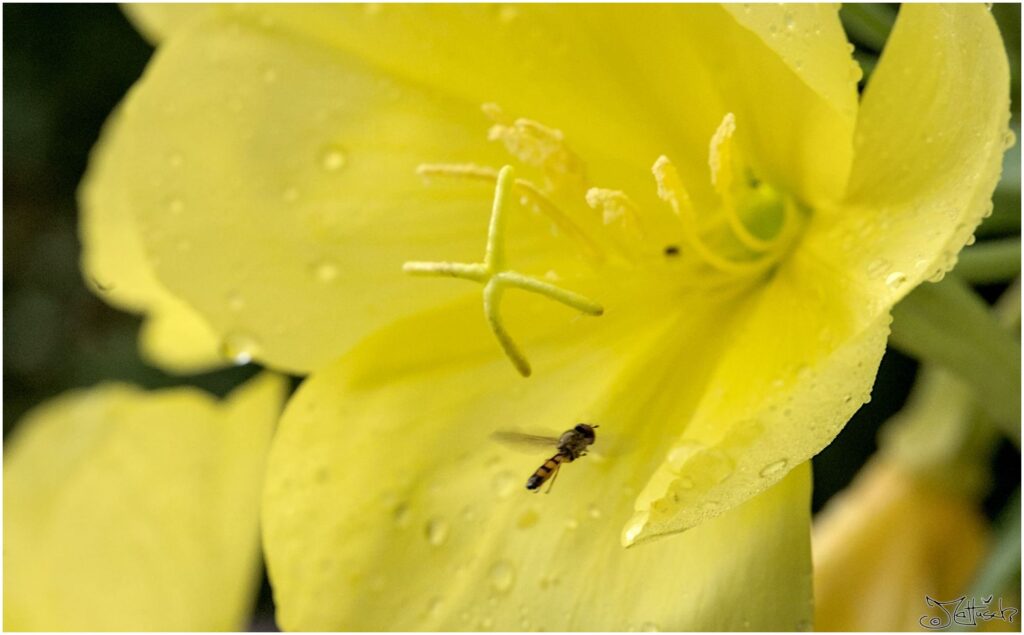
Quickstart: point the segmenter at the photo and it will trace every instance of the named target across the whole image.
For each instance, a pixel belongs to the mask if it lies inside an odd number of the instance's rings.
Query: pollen
[[[595,301],[550,283],[509,269],[506,262],[505,245],[506,220],[512,197],[512,192],[517,183],[512,166],[506,165],[497,172],[495,192],[483,262],[476,263],[432,262],[407,262],[402,266],[405,272],[415,275],[451,277],[473,281],[483,285],[483,304],[486,320],[505,354],[519,373],[526,378],[531,374],[531,365],[505,328],[501,318],[500,305],[504,292],[509,288],[516,288],[539,294],[591,316],[603,315],[603,307]],[[464,166],[463,175],[478,178],[490,178],[486,168]],[[421,166],[420,174],[439,173],[430,166]]]
[[[567,146],[562,131],[525,118],[519,118],[509,122],[497,104],[488,103],[483,106],[484,113],[495,122],[488,131],[488,139],[492,141],[501,141],[509,153],[524,164],[542,169],[550,187],[565,190],[583,190],[587,181],[584,162]]]

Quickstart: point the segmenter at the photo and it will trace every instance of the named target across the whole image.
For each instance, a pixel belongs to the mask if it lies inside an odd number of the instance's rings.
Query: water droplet
[[[233,292],[228,295],[227,302],[229,309],[236,312],[244,309],[246,303],[244,298],[239,292]]]
[[[784,22],[785,28],[789,31],[793,31],[796,27],[794,18],[792,14],[787,11],[784,15]]]
[[[780,459],[764,467],[760,472],[760,476],[763,478],[767,478],[775,475],[781,472],[788,464],[788,459]]]
[[[852,395],[848,394],[843,397],[843,401],[844,403],[848,403],[852,402],[853,398]]]
[[[518,18],[518,10],[515,6],[501,6],[498,12],[499,21],[503,24],[507,24]]]
[[[264,82],[270,84],[276,82],[278,75],[277,70],[272,67],[269,67],[264,70],[262,74],[262,78]]]
[[[178,215],[182,213],[184,209],[184,205],[183,201],[179,198],[174,198],[169,201],[167,206],[168,210],[171,214]]]
[[[334,172],[338,171],[346,165],[347,161],[346,153],[340,148],[336,146],[329,146],[322,151],[320,155],[320,162],[323,169],[329,172]]]
[[[437,616],[440,612],[443,605],[443,598],[439,597],[433,597],[429,602],[427,606],[427,614],[430,616]]]
[[[313,270],[314,274],[319,281],[325,283],[329,283],[335,280],[339,273],[337,265],[331,261],[324,260],[316,263],[313,266]]]
[[[975,244],[976,240],[976,236],[972,233],[966,240],[965,242],[966,246],[970,246]]]
[[[867,273],[872,276],[879,276],[888,271],[891,265],[887,260],[880,258],[872,261],[867,267]]]
[[[239,333],[229,333],[224,339],[221,344],[221,354],[232,361],[237,365],[244,365],[250,363],[258,351],[258,343],[252,337]]]
[[[514,492],[516,482],[515,477],[511,472],[503,471],[494,476],[493,482],[493,486],[499,498],[506,498]]]
[[[684,442],[671,449],[666,458],[670,468],[674,471],[678,471],[682,469],[691,456],[695,455],[703,449],[703,445],[695,442]]]
[[[95,290],[102,293],[107,293],[115,289],[115,285],[113,282],[103,281],[97,278],[93,277],[90,279]]]
[[[282,198],[285,202],[289,203],[293,203],[297,200],[299,196],[299,192],[297,188],[293,186],[288,186],[282,193]]]
[[[588,514],[591,518],[596,519],[601,518],[602,514],[600,510],[596,504],[591,504],[588,509]]]
[[[657,632],[660,630],[657,624],[653,622],[648,621],[648,622],[643,623],[640,630],[644,632]]]
[[[427,522],[425,530],[426,536],[429,542],[435,547],[443,545],[447,539],[449,532],[449,525],[444,519],[438,518],[434,518]]]
[[[574,530],[578,528],[579,522],[574,518],[568,518],[565,523],[566,529],[570,530]]]
[[[515,569],[511,562],[506,560],[502,560],[495,563],[491,568],[489,572],[489,580],[492,587],[498,593],[506,593],[512,588],[515,578]]]
[[[516,522],[517,527],[521,529],[526,529],[535,525],[539,519],[539,515],[534,509],[528,509],[520,515]]]
[[[890,289],[897,290],[907,281],[907,276],[901,272],[897,271],[889,274],[886,278],[885,283]]]
[[[408,505],[404,503],[400,503],[393,511],[393,520],[398,527],[404,527],[408,526],[411,520],[411,511]]]
[[[1016,142],[1016,136],[1013,130],[1008,129],[1004,133],[1002,137],[1002,144],[1004,149],[1010,149]]]
[[[183,156],[179,153],[175,152],[168,155],[168,165],[172,168],[178,168],[182,166],[183,162]]]
[[[642,532],[649,517],[649,512],[644,511],[635,513],[628,522],[623,532],[623,540],[625,544],[630,545],[637,539]]]

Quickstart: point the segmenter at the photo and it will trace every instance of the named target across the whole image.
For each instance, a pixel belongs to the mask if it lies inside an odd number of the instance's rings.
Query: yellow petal
[[[650,450],[665,438],[667,425],[658,416],[662,403],[646,409],[666,388],[661,375],[678,360],[662,359],[656,367],[641,365],[643,351],[666,333],[636,332],[618,343],[609,333],[569,350],[555,343],[535,343],[532,352],[546,372],[527,383],[518,379],[498,355],[480,356],[473,342],[486,341],[486,328],[475,311],[441,313],[432,319],[389,329],[307,380],[288,407],[271,453],[263,519],[265,548],[281,627],[302,630],[698,630],[793,629],[810,624],[809,565],[806,538],[809,474],[805,465],[772,489],[692,532],[626,551],[618,538],[644,474],[660,459]],[[550,494],[530,493],[523,487],[527,478],[554,450],[544,448],[522,451],[496,443],[490,434],[504,428],[557,434],[581,420],[601,424],[593,453],[563,467]],[[452,348],[453,362],[440,367],[430,362],[438,345]],[[676,403],[675,385],[666,401]],[[625,318],[615,328],[631,326]]]
[[[378,76],[370,68],[314,46],[298,46],[291,40],[248,28],[230,29],[218,22],[168,40],[130,101],[129,133],[112,140],[132,161],[98,187],[128,189],[145,243],[158,260],[156,275],[200,310],[227,342],[244,342],[249,354],[285,368],[303,372],[327,362],[381,323],[475,290],[466,285],[413,279],[401,271],[405,260],[479,260],[483,254],[493,184],[443,181],[429,185],[414,171],[422,161],[471,160],[498,166],[505,155],[486,140],[487,120],[476,104],[465,104]],[[549,225],[518,214],[508,249],[518,264],[529,264],[532,241],[550,240]]]
[[[858,97],[856,87],[860,72],[854,65],[849,44],[838,16],[839,6],[828,4],[784,4],[780,10],[777,5],[757,4],[728,4],[722,5],[740,24],[753,31],[792,68],[794,72],[839,113],[852,121],[856,116]]]
[[[986,551],[989,537],[985,521],[977,505],[921,480],[883,458],[867,465],[850,488],[832,501],[816,520],[814,538],[815,629],[829,631],[919,631],[932,624],[927,618],[941,619],[934,626],[948,625],[949,619],[942,609],[926,604],[926,596],[942,602],[958,599],[970,583]]]
[[[214,11],[222,9],[222,5],[191,3],[125,3],[120,6],[125,14],[145,38],[149,42],[155,46],[175,32],[183,29],[193,22],[204,18]]]
[[[757,35],[718,7],[594,7],[386,6],[382,7],[262,5],[196,21],[167,40],[131,99],[131,132],[123,142],[131,163],[108,186],[127,187],[147,249],[158,259],[157,275],[172,291],[194,306],[223,338],[248,341],[255,357],[289,370],[306,371],[329,361],[378,326],[460,296],[464,288],[405,279],[399,270],[403,261],[480,258],[490,189],[449,183],[426,187],[413,172],[421,163],[456,162],[501,166],[510,155],[484,138],[490,123],[479,109],[484,102],[497,102],[511,118],[522,116],[560,130],[582,160],[590,183],[625,190],[637,206],[661,208],[648,167],[662,153],[674,156],[698,203],[713,198],[706,158],[708,140],[726,111],[735,111],[747,155],[762,157],[762,171],[809,199],[836,195],[848,161],[851,121],[797,73]],[[512,233],[517,263],[563,274],[566,249],[549,237],[549,222],[532,221]],[[813,31],[800,30],[793,38],[815,37]]]
[[[202,318],[185,303],[168,292],[155,276],[152,264],[144,249],[135,219],[132,204],[126,199],[123,178],[127,159],[124,152],[122,112],[115,112],[106,126],[102,141],[94,148],[89,168],[80,189],[80,233],[83,249],[81,266],[90,288],[112,306],[147,315],[140,338],[143,355],[152,363],[166,370],[182,374],[200,372],[225,365],[225,357],[219,353],[219,339]]]
[[[892,180],[893,166],[889,165],[872,203],[854,203],[871,194],[851,185],[851,201],[841,217],[826,209],[815,210],[802,241],[743,312],[748,318],[736,333],[690,423],[636,502],[637,514],[623,536],[627,542],[687,529],[767,486],[785,473],[787,466],[804,461],[826,445],[867,398],[886,342],[891,305],[921,280],[927,268],[923,264],[915,273],[904,265],[908,259],[929,263],[948,249],[959,249],[965,236],[956,219],[978,221],[998,175],[1005,121],[1007,81],[1005,59],[994,24],[982,7],[907,7],[881,65],[889,69],[874,81],[859,124],[869,137],[898,118],[905,129],[920,125],[918,119],[930,120],[936,136],[948,139],[947,162],[923,161],[926,144],[898,143],[884,148],[861,141],[856,170],[868,170],[875,152],[881,165],[913,145],[922,156],[912,166],[913,178]],[[977,136],[957,119],[972,107],[989,115]],[[931,88],[921,89],[934,104],[926,108],[918,94],[905,91],[904,72]],[[943,167],[960,191],[932,181],[927,169]],[[973,85],[976,76],[988,78],[983,92],[958,95],[960,84]],[[885,113],[868,101],[887,98]],[[904,188],[905,184],[926,182],[931,189]],[[935,117],[919,117],[919,110]]]
[[[818,252],[831,267],[883,302],[893,303],[924,279],[939,277],[955,264],[956,256],[983,217],[990,213],[992,193],[999,177],[1003,153],[1013,139],[1008,130],[1010,81],[1006,54],[994,18],[981,4],[915,5],[904,5],[878,65],[865,92],[857,124],[855,158],[844,205],[833,214],[823,210],[813,221],[803,241],[808,248]]]
[[[636,514],[623,534],[627,544],[685,530],[717,515],[780,480],[791,467],[801,464],[830,443],[857,409],[867,400],[888,338],[889,313],[872,313],[865,298],[821,274],[821,262],[797,251],[775,273],[766,286],[732,309],[742,316],[731,323],[723,319],[713,328],[729,342],[717,359],[690,420],[678,438],[660,448],[663,461],[636,501]]]
[[[30,413],[7,445],[4,463],[4,627],[8,630],[200,630],[237,630],[245,626],[256,590],[259,558],[257,520],[265,454],[284,395],[285,381],[267,374],[247,384],[220,403],[193,388],[147,393],[131,386],[112,384],[64,395]]]

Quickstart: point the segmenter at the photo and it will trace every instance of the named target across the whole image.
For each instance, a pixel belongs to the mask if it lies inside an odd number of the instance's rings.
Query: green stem
[[[971,388],[982,410],[1019,448],[1020,442],[1020,422],[1021,348],[1018,340],[1003,327],[982,299],[955,274],[949,274],[942,283],[921,285],[894,308],[891,341],[893,346],[926,362],[940,366],[955,374]]]
[[[961,253],[955,270],[956,274],[966,282],[973,284],[986,284],[1009,281],[1017,277],[1021,271],[1021,243],[1018,237],[982,242],[967,248]]]

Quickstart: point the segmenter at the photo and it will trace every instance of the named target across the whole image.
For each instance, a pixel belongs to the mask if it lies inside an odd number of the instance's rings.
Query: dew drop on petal
[[[600,510],[596,504],[591,504],[588,509],[588,514],[591,518],[596,519],[601,518],[602,514]]]
[[[966,246],[970,246],[975,244],[976,240],[976,235],[972,234],[966,239],[965,244]]]
[[[1003,134],[1002,140],[1003,148],[1006,149],[1010,149],[1016,142],[1016,136],[1013,130],[1009,129]]]
[[[506,5],[499,7],[498,15],[499,21],[503,24],[509,24],[518,17],[518,10],[515,6]]]
[[[229,333],[222,341],[220,349],[223,356],[229,359],[237,365],[244,365],[250,363],[258,351],[258,342],[253,338],[242,333]]]
[[[287,203],[292,203],[298,200],[299,196],[299,192],[297,188],[293,186],[288,186],[282,193],[282,199]]]
[[[896,271],[889,274],[886,278],[885,282],[888,287],[893,290],[899,289],[907,281],[907,277],[903,272]]]
[[[239,292],[233,292],[227,295],[227,302],[228,308],[232,311],[238,312],[245,308],[245,298]]]
[[[430,544],[434,546],[440,546],[444,544],[447,539],[449,532],[449,526],[448,522],[440,518],[434,518],[428,521],[425,530],[426,536]]]
[[[760,472],[760,476],[763,478],[767,478],[775,475],[781,472],[788,464],[788,459],[780,459],[765,466]]]
[[[886,259],[878,258],[869,263],[867,267],[867,273],[872,276],[879,276],[888,271],[891,265]]]
[[[317,262],[313,266],[313,272],[315,276],[320,282],[329,283],[335,280],[338,275],[338,267],[334,262],[326,260]]]
[[[539,519],[539,515],[534,509],[528,509],[520,515],[516,522],[517,527],[521,529],[525,529],[535,526]]]
[[[489,570],[488,576],[491,587],[497,592],[503,594],[508,592],[512,587],[515,580],[515,568],[513,564],[506,560],[502,560],[495,563]]]
[[[516,481],[514,475],[507,471],[502,471],[495,476],[493,482],[493,487],[499,498],[506,498],[514,492]]]
[[[656,623],[649,621],[642,624],[640,630],[643,632],[657,632],[661,630]]]
[[[435,616],[439,615],[441,610],[443,606],[443,598],[439,597],[433,597],[429,602],[427,608],[427,614],[430,616]]]
[[[400,503],[393,511],[393,520],[398,527],[405,527],[409,525],[411,518],[411,511],[408,505],[404,503]]]
[[[347,164],[347,157],[345,153],[340,147],[334,146],[328,146],[320,153],[320,165],[325,171],[332,172],[336,172],[342,169]]]
[[[184,205],[183,201],[179,198],[172,198],[168,203],[167,207],[169,212],[172,214],[177,215],[181,214],[184,210]]]

